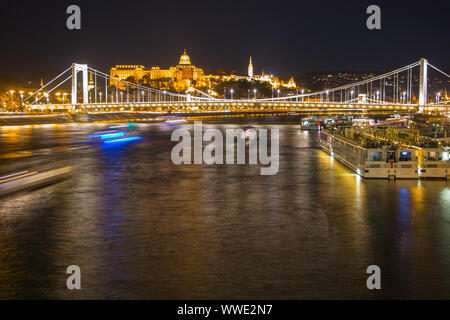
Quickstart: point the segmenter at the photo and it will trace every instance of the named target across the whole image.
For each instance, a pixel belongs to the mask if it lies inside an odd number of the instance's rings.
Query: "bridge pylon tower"
[[[424,107],[427,103],[427,70],[428,62],[425,58],[421,58],[420,61],[420,68],[419,89],[419,112],[422,112]]]
[[[87,64],[82,64],[72,63],[72,96],[71,100],[73,105],[77,104],[78,100],[77,93],[77,75],[80,70],[82,72],[83,92],[83,103],[86,104],[88,103],[88,68]]]

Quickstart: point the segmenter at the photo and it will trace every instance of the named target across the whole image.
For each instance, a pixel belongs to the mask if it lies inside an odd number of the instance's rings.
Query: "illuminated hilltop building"
[[[250,55],[250,59],[248,69],[248,76],[251,80],[252,79],[254,75],[253,70],[252,59]]]
[[[95,86],[95,84],[92,76],[92,72],[90,72],[89,80],[88,85],[88,89],[90,90],[94,88]]]
[[[288,81],[280,80],[277,76],[267,75],[263,71],[261,75],[255,75],[253,71],[253,66],[251,56],[250,59],[248,69],[248,77],[250,81],[253,80],[261,81],[265,82],[269,82],[272,87],[272,88],[276,89],[280,87],[288,89],[295,89],[298,87],[297,86],[292,76]]]
[[[159,66],[155,66],[148,68],[142,65],[117,65],[110,70],[110,76],[123,80],[133,76],[135,82],[149,83],[153,80],[158,80],[164,83],[168,88],[172,85],[175,90],[182,91],[186,90],[192,87],[209,87],[209,82],[204,73],[203,69],[197,67],[191,64],[190,58],[184,49],[184,52],[181,56],[178,65],[170,67],[169,69],[161,69]],[[117,81],[111,80],[110,84],[115,85]],[[121,83],[117,84],[122,89],[125,85]]]
[[[247,75],[229,74],[215,74],[205,75],[203,69],[192,65],[189,56],[184,49],[184,53],[180,57],[178,65],[169,67],[168,69],[162,69],[156,65],[148,69],[143,65],[117,65],[110,70],[110,76],[120,80],[125,80],[132,77],[131,82],[147,84],[151,84],[155,81],[158,81],[151,86],[161,89],[174,89],[178,91],[183,91],[194,88],[211,88],[211,82],[235,81],[242,80],[268,82],[275,89],[279,88],[294,89],[298,88],[292,76],[288,81],[281,80],[277,77],[265,74],[255,75],[251,57],[250,56]],[[114,79],[111,79],[110,84],[114,86],[116,85],[121,89],[126,89],[126,84],[121,83]]]
[[[254,75],[254,68],[252,62],[252,57],[250,57],[248,68],[247,75],[241,74],[229,73],[225,72],[206,75],[210,82],[216,84],[222,82],[243,80],[252,81],[269,82],[273,89],[281,88],[292,89],[296,89],[298,88],[292,76],[288,81],[282,80],[275,76],[269,75],[264,73],[264,71],[259,75]]]

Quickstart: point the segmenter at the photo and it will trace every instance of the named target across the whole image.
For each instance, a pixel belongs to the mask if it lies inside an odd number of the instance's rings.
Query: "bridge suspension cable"
[[[333,88],[310,93],[293,95],[284,97],[258,99],[258,101],[280,101],[291,100],[301,98],[302,102],[306,98],[314,97],[319,102],[325,102],[348,103],[353,100],[353,94],[358,98],[359,93],[363,92],[367,95],[366,99],[376,101],[375,103],[382,103],[386,102],[386,79],[392,78],[392,102],[397,103],[401,101],[405,103],[407,101],[411,101],[412,89],[412,72],[413,68],[420,66],[420,60],[411,64],[383,74],[365,79],[360,81]],[[399,93],[399,73],[407,71],[407,86],[408,92],[405,91],[403,98]],[[376,84],[377,92],[373,93],[373,83],[380,81],[381,82]],[[348,93],[348,89],[354,89],[354,92]],[[365,91],[359,87],[366,86]],[[327,97],[325,101],[323,101],[323,96]],[[336,97],[335,93],[341,93]]]
[[[428,65],[437,71],[448,77],[450,77],[450,75],[449,75],[443,71],[434,66],[430,64],[428,64]]]
[[[47,87],[52,83],[58,79],[60,77],[71,69],[71,67],[70,67],[64,71],[50,81],[39,89],[23,100],[26,101],[32,97],[36,95]],[[64,82],[71,78],[71,75],[68,79],[64,80]],[[61,82],[58,86],[62,84]]]

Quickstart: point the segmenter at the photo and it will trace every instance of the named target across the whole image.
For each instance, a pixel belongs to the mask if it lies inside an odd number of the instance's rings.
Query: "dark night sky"
[[[330,1],[319,0],[275,1],[257,0],[161,1],[157,0],[137,1],[133,0],[109,1],[2,1],[1,23],[1,54],[0,73],[12,75],[26,75],[44,70],[54,72],[62,71],[73,62],[85,63],[105,72],[114,64],[143,64],[147,66],[157,65],[164,67],[177,64],[183,49],[187,47],[192,63],[210,71],[220,68],[245,73],[249,56],[253,56],[255,71],[260,74],[261,70],[286,77],[292,75],[297,76],[314,71],[337,70],[367,70],[384,71],[410,63],[426,56],[432,64],[444,68],[449,67],[449,23],[450,1],[421,0],[361,1],[352,0]],[[71,4],[80,5],[82,13],[82,30],[70,32],[66,27],[66,7]],[[371,4],[377,4],[381,7],[382,19],[382,30],[371,31],[366,28],[366,7]]]

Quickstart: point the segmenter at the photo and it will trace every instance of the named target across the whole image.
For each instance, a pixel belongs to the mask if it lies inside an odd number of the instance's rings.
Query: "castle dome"
[[[190,65],[190,63],[191,65],[190,58],[187,54],[185,49],[183,54],[181,55],[179,63],[181,65]]]

